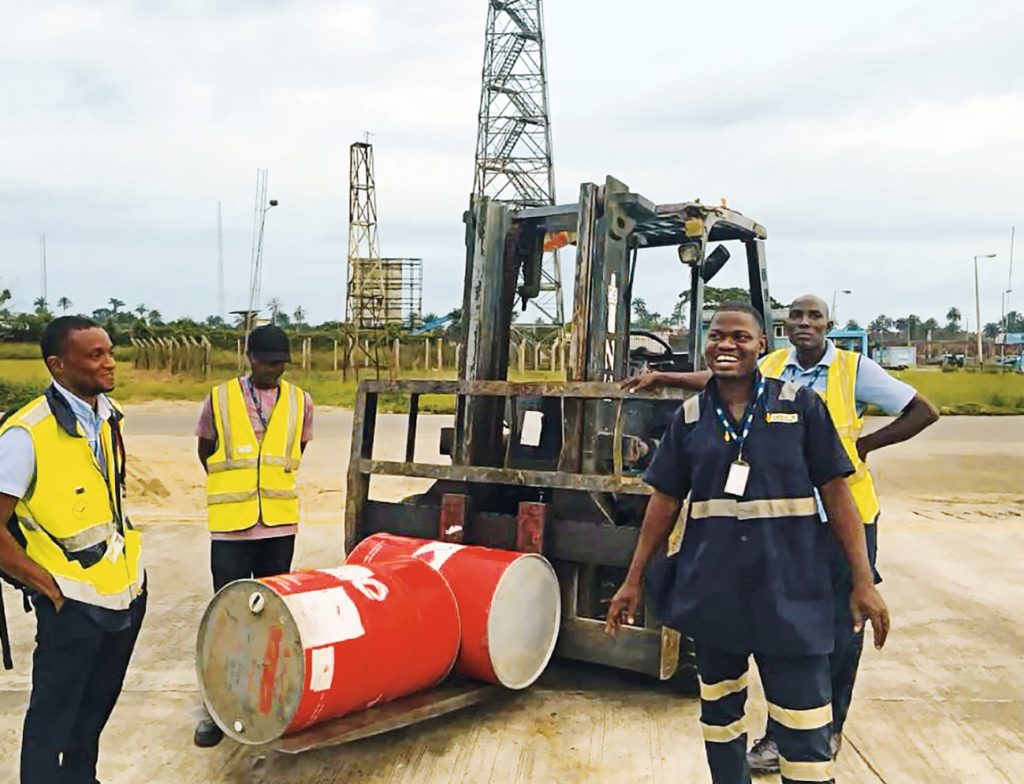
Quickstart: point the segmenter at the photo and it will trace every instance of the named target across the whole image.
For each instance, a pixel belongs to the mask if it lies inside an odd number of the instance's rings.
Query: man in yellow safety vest
[[[211,533],[211,568],[214,592],[233,580],[269,576],[290,571],[300,514],[295,478],[304,449],[312,437],[313,404],[309,394],[282,378],[287,363],[291,361],[289,338],[279,327],[267,325],[254,330],[249,334],[247,354],[252,372],[214,387],[204,404],[197,429],[198,456],[207,474],[207,501],[209,528]],[[200,720],[194,735],[195,744],[202,747],[214,746],[222,739],[222,731],[210,717]]]
[[[785,325],[791,345],[760,358],[760,372],[766,377],[795,382],[820,393],[855,472],[847,481],[865,530],[870,564],[875,569],[879,504],[872,477],[865,462],[869,453],[912,438],[939,419],[938,409],[909,385],[892,376],[867,356],[838,348],[826,335],[833,328],[827,304],[818,296],[804,295],[792,302]],[[833,751],[838,755],[844,724],[849,710],[863,643],[863,633],[855,634],[849,608],[851,582],[849,570],[838,549],[832,556],[836,613],[834,649],[830,658],[833,708]],[[708,371],[685,373],[653,372],[625,380],[622,387],[636,391],[664,385],[693,390],[703,389],[711,375]],[[771,720],[765,735],[755,742],[747,757],[752,773],[778,772],[778,749]],[[864,435],[863,411],[869,405],[899,417],[879,429]]]
[[[121,434],[122,411],[107,395],[114,387],[115,364],[110,337],[98,324],[84,317],[70,316],[55,319],[45,328],[41,340],[42,355],[53,380],[43,394],[10,416],[0,428],[0,570],[25,587],[36,612],[38,629],[32,667],[32,691],[23,731],[20,773],[23,784],[96,781],[99,739],[120,694],[146,608],[145,572],[141,565],[141,540],[124,511],[125,450]],[[17,525],[6,525],[13,512]]]

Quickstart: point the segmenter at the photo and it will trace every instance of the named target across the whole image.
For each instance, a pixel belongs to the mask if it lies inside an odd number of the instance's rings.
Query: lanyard
[[[257,415],[265,431],[267,429],[269,417],[265,416],[262,406],[259,394],[256,390],[252,381],[249,377],[247,384]],[[275,390],[279,398],[280,391],[280,387]]]
[[[805,384],[806,388],[813,390],[825,367],[825,366],[819,364],[816,369],[809,383]]]
[[[738,434],[721,406],[716,404],[716,412],[725,432],[725,442],[735,441],[739,445],[741,454],[753,422],[755,408],[763,395],[765,387],[765,382],[763,376],[759,381],[755,397],[748,405],[739,434]]]

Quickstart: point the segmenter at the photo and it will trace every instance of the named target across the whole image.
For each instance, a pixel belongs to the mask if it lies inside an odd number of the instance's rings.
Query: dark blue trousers
[[[780,753],[780,766],[783,784],[802,782],[833,783],[831,747],[832,717],[829,664],[827,655],[796,657],[779,657],[754,654],[768,703],[769,714],[775,721],[775,737]],[[701,726],[713,784],[750,784],[751,776],[746,757],[747,739],[745,720],[749,655],[727,652],[702,644],[697,640],[697,658],[701,695]]]
[[[833,712],[833,730],[836,735],[841,735],[850,710],[855,682],[863,649],[864,631],[854,634],[850,600],[852,585],[851,571],[838,541],[833,540],[831,559],[835,605],[834,648],[829,658]],[[877,523],[865,526],[867,548],[870,565],[875,570],[877,551]],[[776,736],[776,723],[769,717],[767,732],[772,737]],[[882,580],[875,571],[876,584]]]
[[[21,784],[95,784],[100,736],[120,694],[127,669],[145,613],[147,596],[145,591],[133,602],[124,625],[119,628],[105,628],[84,605],[68,601],[59,614],[45,597],[34,601],[37,618],[37,644],[33,656],[31,697],[24,724],[21,757]]]

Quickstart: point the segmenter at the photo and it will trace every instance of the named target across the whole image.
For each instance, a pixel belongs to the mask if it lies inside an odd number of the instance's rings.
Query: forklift
[[[645,369],[688,371],[703,367],[704,288],[731,258],[729,247],[743,246],[752,305],[771,323],[763,226],[726,206],[707,206],[698,201],[656,204],[610,176],[603,185],[583,183],[576,203],[518,209],[485,197],[473,197],[464,218],[467,256],[463,300],[463,343],[456,380],[362,381],[356,399],[345,511],[345,552],[377,532],[541,553],[554,564],[562,591],[562,625],[556,650],[558,656],[641,673],[692,689],[697,682],[687,642],[642,608],[614,640],[602,630],[608,601],[624,576],[634,550],[650,489],[640,477],[682,401],[691,394],[677,389],[627,394],[617,383]],[[540,294],[542,254],[556,246],[576,246],[573,311],[565,382],[520,383],[507,381],[514,307]],[[657,334],[629,329],[632,297],[640,250],[675,245],[689,283],[689,341],[686,351],[677,352]],[[455,395],[455,425],[441,433],[441,453],[450,456],[450,466],[416,461],[417,420],[421,395]],[[383,460],[374,454],[376,415],[381,395],[408,399],[405,461]],[[429,491],[398,503],[370,498],[371,479],[378,476],[418,477],[435,480]]]

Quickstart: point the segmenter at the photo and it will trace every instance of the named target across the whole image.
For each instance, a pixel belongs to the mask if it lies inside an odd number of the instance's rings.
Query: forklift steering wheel
[[[647,346],[642,344],[635,347],[631,346],[629,350],[630,359],[640,361],[672,361],[674,354],[672,347],[660,336],[652,332],[645,330],[631,330],[630,335],[631,344],[634,337],[642,337],[659,345],[664,350],[660,353],[656,353],[650,350]]]

